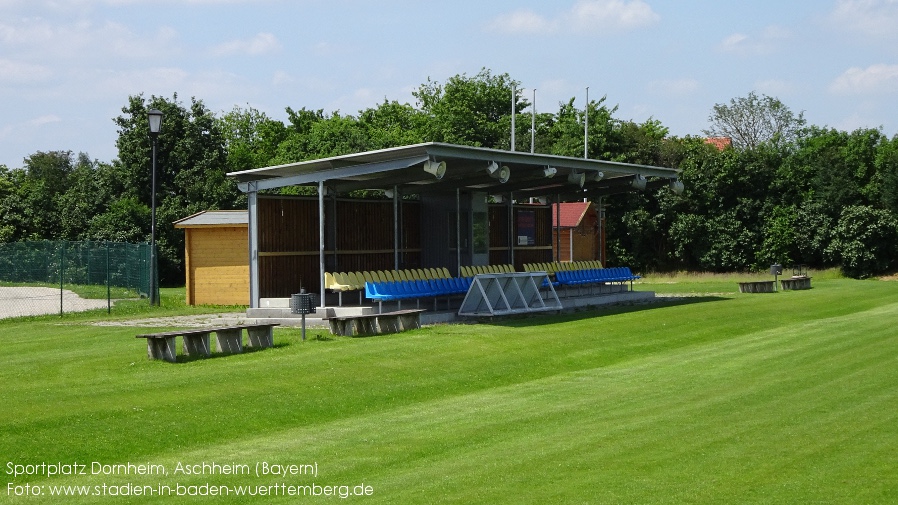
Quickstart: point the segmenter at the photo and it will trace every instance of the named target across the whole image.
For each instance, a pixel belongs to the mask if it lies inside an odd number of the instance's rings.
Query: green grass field
[[[274,349],[174,364],[147,360],[145,342],[133,337],[146,329],[91,325],[106,313],[0,321],[0,472],[6,477],[0,503],[291,503],[295,502],[426,503],[898,503],[898,282],[845,280],[832,275],[815,277],[813,290],[770,294],[738,294],[734,280],[711,275],[648,278],[637,289],[685,295],[674,301],[585,312],[504,320],[492,324],[436,326],[401,334],[359,339],[335,338],[317,330],[303,343],[297,330],[277,329]],[[49,496],[59,486],[81,486],[92,494],[166,490],[201,493],[229,485],[230,497]],[[145,465],[166,475],[92,475],[99,465]],[[178,470],[202,470],[203,463],[249,468],[251,475],[191,475]],[[45,475],[55,464],[85,464],[86,475]],[[140,311],[140,316],[192,312],[168,298],[167,306]],[[297,475],[256,475],[266,464],[296,465]],[[277,496],[234,496],[239,485],[252,492],[267,491]],[[321,495],[302,498],[283,496],[291,487]],[[14,476],[16,469],[36,474]]]

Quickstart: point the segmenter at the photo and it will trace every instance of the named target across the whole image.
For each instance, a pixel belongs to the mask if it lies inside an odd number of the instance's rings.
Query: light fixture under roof
[[[500,183],[505,183],[509,180],[510,176],[510,168],[504,165],[500,167],[497,163],[493,161],[488,164],[486,169],[490,176],[494,178],[499,180]]]
[[[554,167],[548,166],[543,169],[543,173],[546,178],[550,178],[555,176],[557,173],[557,169]]]
[[[584,186],[586,179],[586,173],[580,173],[573,171],[569,174],[567,179],[569,183],[577,185],[581,188]]]
[[[441,180],[444,176],[446,172],[447,167],[445,161],[436,162],[436,161],[429,160],[424,163],[423,167],[424,171],[433,175],[436,179]]]
[[[636,174],[631,181],[630,184],[631,187],[640,191],[646,190],[647,179],[640,174]]]
[[[677,179],[672,179],[669,183],[670,188],[675,194],[679,195],[684,192],[685,187],[683,183]]]

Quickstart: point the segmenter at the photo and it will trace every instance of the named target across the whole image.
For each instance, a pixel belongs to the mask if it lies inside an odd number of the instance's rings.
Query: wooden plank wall
[[[320,274],[318,200],[314,197],[265,196],[259,198],[259,260],[260,294],[262,298],[279,298],[288,297],[303,287],[312,292],[318,292]],[[357,271],[394,269],[393,204],[391,200],[362,200],[338,199],[336,209],[336,235],[334,235],[334,208],[331,200],[325,201],[325,245],[325,270],[330,271]],[[420,220],[419,203],[415,201],[404,201],[401,207],[402,235],[400,268],[417,268],[420,263]]]
[[[535,212],[536,224],[534,246],[522,246],[514,245],[514,266],[517,271],[523,271],[523,265],[528,263],[553,261],[552,251],[553,245],[551,214],[551,207],[547,206],[527,205],[514,205],[514,213],[524,210]],[[508,204],[491,204],[489,208],[490,234],[490,264],[509,264],[508,251]],[[514,237],[517,237],[517,219],[514,223]]]
[[[214,304],[219,305],[249,305],[249,267],[247,259],[248,249],[248,234],[246,226],[232,227],[187,228],[185,240],[187,244],[187,304],[192,305]]]

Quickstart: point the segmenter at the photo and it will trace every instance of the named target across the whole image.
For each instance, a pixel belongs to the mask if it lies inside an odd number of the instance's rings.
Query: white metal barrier
[[[473,282],[464,299],[458,312],[458,316],[491,316],[537,312],[562,310],[562,305],[546,272],[514,272],[516,273],[480,274],[475,276]]]

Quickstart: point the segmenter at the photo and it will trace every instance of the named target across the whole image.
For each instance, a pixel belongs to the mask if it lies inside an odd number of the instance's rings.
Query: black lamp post
[[[150,136],[152,139],[152,174],[151,197],[151,234],[150,267],[150,301],[151,305],[159,305],[157,280],[158,274],[156,270],[156,245],[155,241],[156,233],[156,151],[157,139],[161,129],[163,115],[162,111],[155,109],[149,109],[148,114]]]

